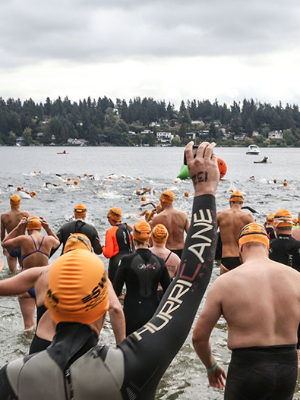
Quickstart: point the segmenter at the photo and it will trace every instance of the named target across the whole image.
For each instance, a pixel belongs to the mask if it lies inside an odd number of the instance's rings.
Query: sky
[[[114,101],[118,98],[128,100],[137,97],[150,97],[172,103],[178,108],[182,100],[217,100],[220,104],[251,99],[263,103],[300,104],[300,82],[299,75],[300,53],[300,1],[294,0],[97,0],[5,0],[0,3],[0,97],[25,100],[31,98],[36,102],[44,102],[47,97],[54,101],[58,96],[75,101],[88,97],[95,98],[107,96]]]

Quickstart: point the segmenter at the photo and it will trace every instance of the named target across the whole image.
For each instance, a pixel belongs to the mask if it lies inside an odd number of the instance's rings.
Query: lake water
[[[0,214],[9,209],[9,198],[19,185],[30,191],[35,190],[37,194],[33,199],[24,193],[22,200],[21,209],[27,209],[31,214],[45,217],[54,231],[71,218],[74,205],[80,202],[86,204],[88,212],[87,222],[94,223],[103,244],[108,225],[106,215],[110,207],[117,206],[122,209],[125,223],[135,224],[142,210],[139,197],[135,193],[138,188],[147,187],[155,188],[155,193],[147,196],[147,200],[158,203],[161,190],[170,189],[175,193],[174,206],[190,213],[193,199],[183,196],[186,190],[192,193],[192,185],[190,180],[181,181],[176,179],[183,161],[183,148],[101,147],[65,148],[68,154],[60,155],[64,148],[53,147],[0,147]],[[217,148],[216,154],[225,161],[228,169],[225,177],[220,183],[217,194],[217,210],[227,208],[231,189],[240,191],[244,194],[245,204],[258,211],[255,217],[258,222],[263,223],[267,214],[281,208],[288,208],[296,218],[300,207],[300,164],[299,149],[262,148],[260,156],[246,155],[246,148]],[[178,399],[182,400],[199,399],[223,399],[223,392],[209,387],[204,367],[195,354],[192,345],[190,333],[183,347],[167,371],[160,384],[156,399]],[[23,324],[16,297],[0,299],[0,366],[17,357],[28,354],[30,337],[22,332]],[[226,322],[222,318],[212,333],[212,347],[217,360],[227,368],[231,356],[226,343],[227,331]],[[106,342],[113,344],[111,329],[107,322],[102,336]],[[79,181],[79,187],[67,186],[67,177]],[[254,164],[264,156],[269,157],[270,164]],[[219,275],[219,268],[215,266],[212,276],[212,282]],[[1,275],[0,279],[8,278],[9,273],[6,266]],[[300,390],[297,385],[294,399],[300,399]],[[44,187],[47,181],[60,186]],[[290,187],[286,188],[282,185],[285,178]],[[90,180],[90,174],[94,174],[95,180]],[[249,180],[252,175],[257,180]],[[53,260],[59,255],[55,253]]]

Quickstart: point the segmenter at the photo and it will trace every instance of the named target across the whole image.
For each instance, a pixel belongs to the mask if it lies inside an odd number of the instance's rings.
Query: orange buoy
[[[225,161],[220,158],[217,158],[218,166],[220,174],[220,179],[222,179],[226,174],[227,170],[227,166],[225,162]]]

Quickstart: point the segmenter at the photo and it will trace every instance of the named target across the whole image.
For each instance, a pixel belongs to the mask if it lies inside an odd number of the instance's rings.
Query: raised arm
[[[193,144],[191,141],[186,148],[187,161],[195,192],[192,214],[191,226],[188,233],[183,252],[179,272],[168,288],[156,312],[151,320],[141,328],[129,336],[119,345],[125,354],[125,365],[126,375],[123,388],[129,385],[134,392],[138,392],[140,396],[154,392],[160,379],[170,363],[182,346],[189,332],[199,305],[210,279],[212,270],[216,243],[216,219],[215,194],[219,180],[219,173],[217,165],[217,159],[213,152],[215,145],[205,142],[200,145],[195,160],[193,154]]]
[[[22,294],[26,292],[32,288],[45,269],[45,267],[35,267],[24,271],[21,273],[10,278],[6,279],[0,281],[0,296],[8,296]]]

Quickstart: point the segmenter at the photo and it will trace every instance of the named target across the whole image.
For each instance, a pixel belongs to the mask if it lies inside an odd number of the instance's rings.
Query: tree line
[[[208,129],[210,133],[210,139],[220,140],[225,131],[230,133],[232,137],[243,133],[248,138],[252,138],[253,132],[259,132],[261,144],[266,138],[269,131],[281,129],[284,133],[284,144],[289,145],[300,146],[300,114],[298,104],[275,105],[244,99],[242,103],[233,101],[233,105],[219,104],[217,100],[213,102],[195,100],[181,101],[180,107],[176,109],[175,105],[161,100],[136,97],[128,101],[119,99],[113,100],[105,96],[96,100],[89,97],[78,102],[72,102],[67,96],[63,100],[59,97],[53,101],[48,97],[45,102],[36,103],[31,99],[25,101],[0,98],[0,145],[15,145],[17,137],[22,137],[24,145],[39,144],[48,144],[65,145],[70,138],[86,140],[89,145],[134,145],[144,143],[151,145],[156,144],[156,132],[161,131],[168,131],[180,137],[176,144],[184,144],[186,133],[193,131],[197,133],[204,129]],[[152,123],[158,123],[149,129],[153,132],[146,135],[140,134]],[[191,121],[201,121],[200,125],[194,125]]]

